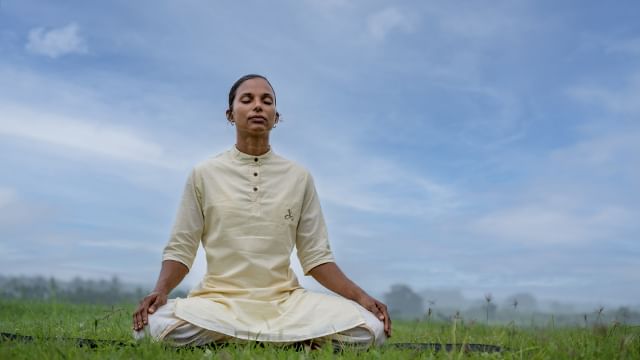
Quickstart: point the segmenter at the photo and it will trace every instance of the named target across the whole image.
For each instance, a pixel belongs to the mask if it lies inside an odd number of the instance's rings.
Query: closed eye
[[[272,105],[273,104],[273,100],[271,96],[269,95],[264,95],[263,98],[263,102],[268,105]]]

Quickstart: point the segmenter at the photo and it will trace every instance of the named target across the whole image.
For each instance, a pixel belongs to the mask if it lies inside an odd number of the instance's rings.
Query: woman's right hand
[[[186,275],[189,270],[187,266],[180,262],[172,260],[163,260],[162,266],[158,280],[155,287],[154,291],[143,298],[133,315],[133,329],[136,331],[142,330],[148,323],[148,315],[154,313],[161,306],[166,305],[169,292],[177,286]]]
[[[140,303],[133,315],[133,329],[136,331],[142,330],[148,323],[148,314],[152,314],[161,306],[167,303],[168,294],[158,291],[153,291],[148,295],[143,298]]]

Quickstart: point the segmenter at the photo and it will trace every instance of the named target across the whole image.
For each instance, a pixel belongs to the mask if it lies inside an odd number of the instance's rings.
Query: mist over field
[[[461,319],[471,323],[502,324],[515,324],[519,326],[545,326],[551,323],[558,326],[573,326],[584,327],[617,323],[628,325],[640,325],[640,306],[611,306],[586,302],[578,303],[564,303],[552,300],[539,300],[531,293],[517,293],[504,298],[495,297],[489,293],[480,298],[466,298],[460,289],[424,289],[416,291],[411,286],[404,284],[394,284],[383,294],[375,294],[388,305],[391,316],[397,320],[418,320],[428,322],[450,323],[454,319]],[[112,305],[135,304],[152,289],[152,284],[142,285],[124,282],[117,278],[95,280],[76,277],[68,281],[40,276],[36,277],[9,277],[0,275],[0,299],[9,300],[39,300],[80,304],[101,304]],[[171,293],[170,298],[180,297],[185,298],[188,294],[188,289],[181,286]]]

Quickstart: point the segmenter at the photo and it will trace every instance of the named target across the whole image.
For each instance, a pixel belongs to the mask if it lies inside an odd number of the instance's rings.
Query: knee
[[[158,340],[161,332],[173,322],[178,321],[176,319],[166,313],[162,307],[154,313],[148,314],[147,323],[142,329],[137,331],[133,329],[132,333],[134,340],[139,341],[143,339],[148,337],[153,339]],[[162,309],[164,311],[159,311]]]
[[[373,344],[377,346],[382,345],[387,339],[386,332],[385,334],[384,327],[384,322],[380,321],[381,320],[376,319],[376,321],[369,324],[367,325],[371,326],[371,330],[373,331]]]
[[[373,314],[367,310],[361,307],[359,307],[361,313],[365,321],[366,327],[369,330],[370,334],[373,338],[371,342],[372,345],[381,345],[385,342],[387,338],[386,334],[384,330],[384,322],[379,319]]]

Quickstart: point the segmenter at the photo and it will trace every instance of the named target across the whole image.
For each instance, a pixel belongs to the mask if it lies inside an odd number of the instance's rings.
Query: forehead
[[[269,94],[273,97],[273,90],[267,81],[261,78],[253,78],[243,82],[237,89],[237,95],[249,94],[258,95]]]

